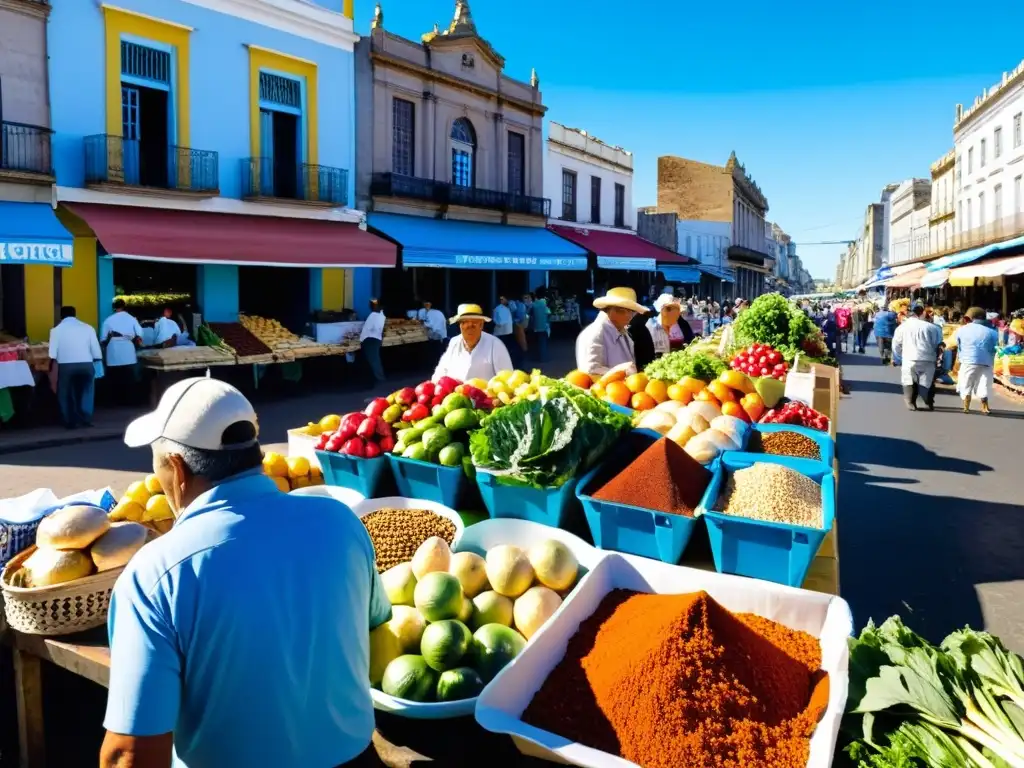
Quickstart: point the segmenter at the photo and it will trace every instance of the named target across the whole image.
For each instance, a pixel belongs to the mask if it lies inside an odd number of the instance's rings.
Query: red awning
[[[549,229],[600,257],[626,259],[631,258],[653,260],[657,263],[677,265],[696,264],[695,260],[662,247],[633,233],[591,229],[584,226],[558,225],[550,225]]]
[[[181,263],[300,267],[392,267],[396,265],[397,245],[362,230],[355,224],[321,220],[188,211],[83,203],[62,203],[72,214],[82,219],[93,232],[104,249],[114,258],[169,261]]]

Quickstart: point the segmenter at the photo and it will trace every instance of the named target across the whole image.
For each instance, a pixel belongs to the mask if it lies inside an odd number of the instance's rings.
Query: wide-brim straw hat
[[[454,317],[449,318],[450,324],[455,325],[463,320],[478,319],[486,322],[490,322],[491,318],[485,315],[481,306],[477,304],[460,304]]]
[[[662,293],[655,301],[653,305],[655,311],[660,313],[664,308],[671,305],[682,306],[682,300],[672,294]]]
[[[607,294],[594,300],[593,305],[596,309],[602,310],[611,307],[617,307],[625,309],[641,314],[647,314],[650,310],[637,302],[637,294],[632,288],[618,287],[609,290]]]

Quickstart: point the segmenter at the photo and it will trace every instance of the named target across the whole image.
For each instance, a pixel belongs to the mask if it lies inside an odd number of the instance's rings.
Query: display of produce
[[[937,647],[904,625],[897,615],[877,627],[870,621],[857,638],[850,640],[850,689],[843,729],[853,742],[845,749],[859,768],[930,768],[935,765],[962,768],[1019,768],[1024,765],[1024,661],[989,633],[966,628],[949,634]]]
[[[535,369],[530,373],[520,370],[500,371],[486,384],[485,389],[490,396],[499,402],[494,405],[506,405],[513,404],[526,399],[536,399],[539,392],[540,383],[543,378],[540,370]]]
[[[811,438],[796,432],[782,431],[766,433],[755,432],[751,437],[747,450],[751,452],[821,460],[821,452],[819,444]]]
[[[690,345],[681,350],[671,352],[655,360],[646,367],[644,373],[651,379],[658,379],[669,383],[677,382],[686,377],[692,377],[707,382],[714,380],[728,368],[727,364],[713,353],[711,349],[697,345]]]
[[[383,418],[363,412],[353,412],[341,416],[337,429],[321,432],[315,446],[316,450],[337,453],[352,457],[372,459],[392,450],[396,442],[392,426]]]
[[[122,567],[146,542],[147,528],[135,522],[111,522],[106,512],[97,507],[86,505],[73,505],[57,510],[44,518],[37,529],[35,549],[9,577],[9,586],[23,588],[41,588],[69,582],[100,572]]]
[[[185,293],[158,292],[154,293],[128,294],[115,296],[114,300],[121,300],[125,302],[126,308],[129,312],[135,312],[146,309],[161,310],[166,306],[188,304],[192,299],[191,295]]]
[[[788,424],[806,427],[828,432],[831,425],[827,416],[808,406],[796,401],[789,401],[780,408],[768,410],[760,420],[763,424]]]
[[[727,514],[762,521],[822,529],[823,525],[822,493],[820,485],[808,477],[788,467],[778,464],[759,462],[750,467],[736,470],[728,476],[715,509]]]
[[[416,554],[426,542],[431,541],[434,549],[439,545],[432,539],[440,539],[447,549],[454,540],[456,529],[452,521],[432,511],[421,509],[406,509],[382,508],[365,515],[361,519],[369,534],[376,554],[378,571],[384,573],[401,564],[412,562]],[[404,604],[404,600],[391,600],[397,604]],[[445,560],[443,569],[447,570],[448,564]],[[415,578],[410,566],[410,577]],[[391,579],[398,583],[393,575]]]
[[[135,482],[128,486],[123,496],[109,513],[109,519],[114,522],[130,521],[144,524],[159,533],[166,533],[174,524],[174,516],[169,501],[163,493],[159,480],[155,474],[149,474],[143,480]]]
[[[751,377],[770,377],[780,380],[784,379],[788,370],[788,365],[784,360],[782,354],[768,345],[755,343],[747,347],[734,356],[730,364],[731,368],[745,373]]]
[[[212,322],[207,324],[211,331],[217,335],[222,341],[223,345],[229,348],[239,357],[249,357],[272,354],[272,349],[241,324],[236,322],[232,323],[222,322]]]
[[[642,594],[616,588],[606,596],[569,641],[565,654],[533,697],[522,716],[525,723],[572,741],[624,758],[646,768],[735,765],[745,768],[785,768],[807,765],[811,737],[828,704],[829,679],[821,670],[821,646],[815,637],[753,614],[733,614],[704,592],[668,595]]]
[[[804,348],[807,343],[820,337],[820,333],[809,316],[779,294],[773,293],[760,296],[753,301],[747,309],[739,314],[733,324],[736,342],[745,346],[756,344],[766,345],[780,354],[786,361],[792,361],[797,354],[809,354],[814,357],[828,355],[827,350]]]
[[[301,337],[293,333],[283,326],[278,320],[249,315],[239,314],[239,324],[271,349],[275,351],[283,351],[321,346],[311,339]]]
[[[284,456],[279,453],[271,451],[265,453],[262,463],[264,474],[270,476],[281,491],[286,492],[300,488],[324,484],[323,474],[319,467],[312,466],[307,458],[303,456]]]
[[[420,544],[410,561],[399,564],[381,575],[393,606],[392,620],[371,632],[370,683],[389,696],[416,702],[441,702],[472,698],[524,648],[526,643],[558,609],[563,597],[558,593],[570,591],[579,577],[579,566],[571,551],[559,540],[543,540],[526,551],[510,545],[494,546],[483,556],[470,552],[451,553],[445,540],[433,537]]]
[[[494,474],[498,483],[539,488],[559,488],[572,478],[577,477],[597,463],[630,425],[630,420],[576,387],[561,381],[545,379],[541,385],[538,399],[524,401],[497,409],[481,421],[480,428],[470,433],[469,443],[473,464]]]
[[[712,478],[712,473],[690,456],[677,443],[661,437],[622,470],[594,492],[593,497],[600,500],[689,517],[693,517]]]
[[[391,346],[403,344],[427,341],[427,332],[421,321],[413,319],[399,318],[388,318],[385,323],[382,341],[382,346]],[[357,342],[359,333],[355,332],[354,338]]]

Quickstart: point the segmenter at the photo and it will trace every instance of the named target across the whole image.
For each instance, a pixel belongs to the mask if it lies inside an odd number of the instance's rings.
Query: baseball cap
[[[227,449],[221,439],[227,428],[238,422],[250,422],[258,432],[258,420],[253,406],[239,390],[229,384],[210,378],[187,378],[167,388],[155,411],[133,420],[126,429],[124,443],[130,447],[145,447],[162,438],[197,449],[215,451]],[[255,444],[255,439],[245,444],[232,444],[229,448],[236,449]]]

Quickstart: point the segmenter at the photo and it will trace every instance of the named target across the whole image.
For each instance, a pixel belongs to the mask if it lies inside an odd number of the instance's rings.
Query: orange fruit
[[[692,400],[693,394],[688,390],[679,384],[672,384],[667,389],[668,398],[673,401],[680,402],[684,404],[688,403]]]
[[[604,398],[606,393],[605,391],[605,387],[598,383],[596,383],[591,386],[590,391],[593,396],[600,399]]]
[[[737,399],[732,389],[720,381],[716,380],[710,383],[707,388],[720,402],[735,402]]]
[[[625,379],[625,383],[631,392],[635,394],[644,391],[648,383],[648,379],[646,375],[642,373],[637,373],[631,375]]]
[[[651,410],[657,405],[657,401],[650,395],[645,392],[640,392],[632,395],[631,402],[631,406],[634,410],[641,411]]]
[[[579,370],[574,370],[565,376],[565,380],[569,383],[583,389],[588,389],[592,386],[593,382],[589,375]]]
[[[749,423],[750,419],[748,415],[741,405],[736,402],[730,401],[722,404],[722,411],[723,415],[733,416]]]
[[[615,382],[622,382],[626,377],[626,373],[622,370],[613,370],[603,375],[597,383],[603,386],[607,387],[608,384]]]
[[[717,406],[721,406],[720,402],[710,390],[705,388],[696,394],[695,400],[705,402],[709,402]]]
[[[632,393],[624,382],[620,381],[613,381],[606,386],[606,399],[618,405],[625,407],[629,405],[632,395]]]
[[[699,379],[689,376],[682,378],[679,384],[693,395],[696,395],[706,387],[706,383]]]
[[[653,398],[659,404],[668,400],[669,398],[667,393],[668,387],[664,381],[653,379],[648,382],[644,390],[646,394]]]

